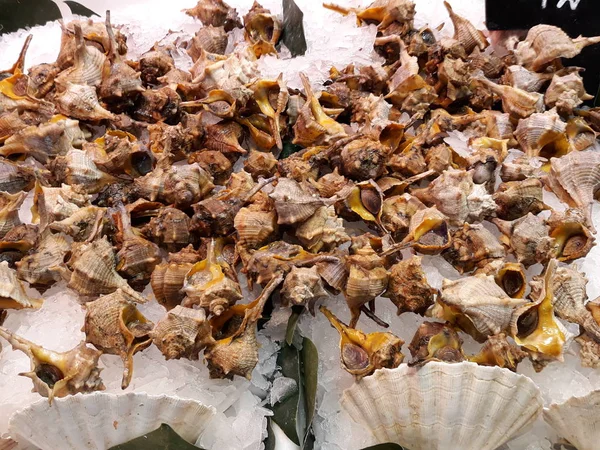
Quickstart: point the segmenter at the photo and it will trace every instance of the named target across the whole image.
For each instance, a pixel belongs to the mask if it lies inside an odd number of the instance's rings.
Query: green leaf
[[[305,382],[302,370],[302,357],[301,350],[297,350],[298,362],[298,394],[299,392],[298,402],[296,410],[296,433],[298,437],[300,448],[304,447],[304,439],[310,424],[307,420],[307,408],[305,388]]]
[[[301,315],[304,310],[304,306],[292,306],[292,313],[288,320],[285,337],[285,341],[288,345],[292,345],[293,341],[293,337],[296,329],[297,323]]]
[[[408,450],[403,447],[397,444],[393,443],[385,443],[383,444],[379,444],[365,448],[361,449],[364,450]]]
[[[300,407],[302,384],[300,374],[300,353],[294,346],[284,345],[280,351],[277,362],[280,367],[283,376],[294,379],[297,383],[298,389],[294,394],[290,395],[281,401],[272,406],[273,414],[273,419],[290,439],[297,445],[300,445],[299,435],[303,437],[305,428],[302,428],[302,432],[298,434],[297,422],[306,423],[306,418],[304,404]],[[299,411],[305,418],[298,417]]]
[[[265,446],[265,450],[275,450],[276,446],[276,438],[274,432],[272,428],[272,418],[268,418],[267,427],[267,436],[264,442]]]
[[[286,341],[279,353],[277,363],[281,368],[282,375],[295,380],[298,387],[297,391],[272,406],[273,414],[273,421],[279,426],[289,439],[304,450],[312,450],[314,445],[314,437],[312,433],[312,422],[315,410],[318,374],[318,352],[313,342],[307,338],[303,338],[301,350],[292,344],[294,339],[297,322],[305,307],[294,307],[288,322],[286,333]]]
[[[95,16],[100,17],[100,15],[81,4],[75,1],[70,0],[66,0],[65,2],[73,14],[89,17]]]
[[[318,352],[316,347],[312,341],[305,337],[303,340],[303,346],[301,352],[302,373],[304,381],[304,388],[306,408],[307,429],[305,433],[303,448],[308,448],[307,445],[308,437],[315,411],[317,387],[318,383]]]
[[[199,447],[194,446],[185,440],[180,436],[167,424],[162,424],[159,428],[149,433],[145,434],[130,441],[110,448],[109,450],[198,450]]]
[[[290,51],[293,57],[306,54],[307,46],[303,25],[303,13],[293,0],[283,0],[283,30],[281,38],[282,41]]]

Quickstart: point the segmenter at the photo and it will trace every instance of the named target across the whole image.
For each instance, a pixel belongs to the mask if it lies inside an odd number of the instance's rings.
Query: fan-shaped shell
[[[95,393],[86,395],[78,395],[56,400],[50,408],[47,401],[39,401],[16,413],[10,418],[9,427],[11,436],[17,437],[22,444],[26,442],[43,450],[59,449],[66,450],[103,450],[126,442],[156,429],[163,423],[169,424],[182,438],[193,443],[204,430],[215,413],[215,409],[193,400],[164,395],[158,396],[132,392],[124,394]]]
[[[600,418],[597,413],[600,403],[600,390],[595,390],[582,397],[572,397],[562,403],[556,404],[551,404],[548,408],[544,408],[543,413],[544,420],[555,430],[560,437],[567,440],[579,450],[594,450],[598,448],[598,443],[600,439]]]
[[[354,420],[363,424],[370,429],[379,443],[394,442],[412,450],[492,450],[497,448],[534,420],[542,409],[542,399],[538,388],[529,378],[498,367],[482,367],[470,362],[450,364],[438,362],[431,362],[419,369],[403,365],[395,369],[381,369],[345,391],[341,399],[342,406]]]

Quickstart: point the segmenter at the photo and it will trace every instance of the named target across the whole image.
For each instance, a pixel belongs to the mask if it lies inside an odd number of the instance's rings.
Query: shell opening
[[[502,277],[501,281],[503,290],[511,297],[515,297],[519,294],[523,287],[523,280],[522,276],[519,272],[513,271],[507,271]]]
[[[549,161],[553,157],[559,158],[567,154],[569,150],[568,142],[566,140],[566,136],[559,139],[551,142],[542,147],[540,151],[538,156],[545,158]]]
[[[555,237],[555,248],[556,256],[560,261],[576,259],[586,254],[589,250],[588,246],[591,244],[590,239],[593,239],[581,223],[568,223],[560,225],[551,233],[551,237]]]
[[[554,316],[553,302],[554,294],[552,286],[552,278],[553,274],[556,269],[556,260],[551,260],[545,274],[543,295],[542,299],[538,304],[534,304],[517,319],[517,323],[516,336],[515,340],[517,344],[539,353],[553,357],[560,358],[566,338]]]
[[[429,357],[433,357],[447,362],[464,360],[464,356],[462,354],[460,341],[456,340],[449,331],[449,330],[445,329],[441,332],[431,337],[427,345]]]
[[[54,386],[54,385],[64,378],[64,374],[60,369],[55,366],[48,364],[41,364],[36,368],[35,373],[38,378],[46,384],[47,384],[51,390]]]
[[[378,214],[382,206],[382,202],[381,198],[378,193],[371,189],[364,189],[360,191],[360,199],[363,205],[370,213],[374,215],[374,216]]]
[[[579,254],[586,246],[588,241],[588,237],[583,234],[577,234],[568,238],[564,244],[560,256],[567,258]]]
[[[151,156],[145,152],[136,152],[131,157],[131,166],[142,176],[143,176],[151,172],[153,168],[153,164]]]
[[[376,222],[376,218],[363,203],[363,198],[362,193],[359,187],[354,187],[351,193],[348,198],[348,204],[351,210],[360,216],[363,220]]]
[[[538,325],[539,319],[538,313],[536,309],[533,308],[528,311],[519,317],[517,323],[518,332],[517,337],[522,339],[528,336],[533,333],[536,329]]]
[[[433,224],[429,223],[425,223],[424,226],[431,225],[431,227],[420,236],[417,240],[419,244],[430,247],[441,247],[446,245],[448,241],[448,224],[444,221],[435,221],[438,222]]]
[[[364,349],[357,345],[351,343],[347,343],[343,345],[341,355],[342,359],[345,366],[350,370],[359,370],[367,368],[370,364],[369,357],[368,353]]]

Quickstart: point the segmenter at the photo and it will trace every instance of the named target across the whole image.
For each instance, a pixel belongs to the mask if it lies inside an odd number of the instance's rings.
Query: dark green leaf
[[[301,352],[302,373],[303,375],[307,422],[308,425],[305,434],[304,444],[303,448],[307,448],[307,438],[309,434],[315,410],[316,398],[318,379],[318,352],[316,347],[312,341],[305,337],[303,340],[303,346]]]
[[[272,313],[273,309],[273,296],[271,296],[267,301],[263,309],[261,317],[258,321],[257,324],[257,328],[258,330],[262,330],[264,328],[271,318]]]
[[[561,443],[555,443],[553,446],[553,450],[577,450],[576,448],[568,443],[564,442],[559,442]]]
[[[293,0],[283,0],[283,25],[282,40],[285,45],[290,51],[293,56],[304,55],[307,49],[307,45],[304,32],[303,23],[303,13]]]
[[[303,442],[302,450],[314,450],[315,438],[314,434],[312,431],[312,427],[309,427],[306,434],[304,444]]]
[[[42,25],[50,21],[56,20],[61,18],[61,14],[57,5],[51,0],[0,0],[0,34],[16,31],[20,28],[32,27],[38,25]]]
[[[167,424],[163,424],[156,430],[136,438],[126,443],[115,446],[108,450],[198,450],[199,448],[189,443],[180,436]]]
[[[307,338],[303,338],[301,351],[292,344],[298,319],[304,308],[295,306],[288,322],[286,333],[286,342],[280,351],[277,362],[281,369],[282,375],[295,380],[299,388],[292,394],[272,406],[274,422],[281,428],[288,438],[304,450],[312,450],[314,445],[314,438],[311,427],[315,409],[318,371],[318,352],[313,342]]]
[[[272,427],[272,418],[268,418],[267,429],[267,437],[264,442],[265,446],[265,450],[275,450],[276,446],[276,440]]]
[[[292,345],[293,341],[293,337],[296,329],[296,326],[300,316],[304,310],[304,306],[292,306],[292,313],[288,321],[286,330],[285,341],[288,345]]]
[[[302,423],[302,417],[298,418],[298,410],[302,411],[304,418],[303,422],[306,423],[306,419],[304,411],[304,406],[299,408],[300,397],[302,385],[300,377],[300,355],[298,350],[292,346],[284,345],[281,350],[278,357],[277,363],[281,368],[282,375],[295,380],[298,386],[298,391],[272,406],[273,414],[273,419],[290,439],[297,445],[300,445],[299,435],[297,431],[297,424],[299,419]],[[304,427],[300,436],[303,436]]]
[[[279,156],[279,159],[284,159],[297,152],[303,149],[303,147],[292,143],[291,141],[284,141],[283,143],[283,147],[282,151]]]
[[[75,1],[71,0],[66,0],[65,2],[68,6],[73,14],[89,17],[96,16],[100,17],[100,15],[81,4]]]
[[[379,444],[365,448],[361,449],[364,450],[409,450],[394,443],[385,443],[383,444]]]
[[[305,382],[302,370],[302,357],[301,350],[298,350],[298,389],[299,395],[296,412],[296,432],[299,439],[299,444],[301,448],[303,448],[305,435],[310,424],[307,420],[307,412],[305,386]]]

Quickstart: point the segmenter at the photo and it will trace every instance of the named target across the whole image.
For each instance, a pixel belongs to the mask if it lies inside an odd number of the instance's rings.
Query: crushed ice
[[[267,417],[272,413],[264,406],[281,400],[297,388],[294,381],[283,377],[270,381],[277,374],[276,357],[285,333],[289,311],[276,309],[269,323],[257,334],[260,343],[259,360],[251,381],[237,377],[233,380],[211,380],[203,361],[174,360],[166,361],[154,346],[134,356],[134,375],[129,390],[168,394],[191,398],[216,407],[218,412],[207,432],[196,443],[206,448],[226,450],[257,450],[263,448]],[[264,76],[274,77],[283,72],[291,87],[299,87],[298,71],[306,72],[315,86],[325,80],[332,65],[343,67],[350,63],[369,64],[377,60],[372,51],[375,31],[373,27],[357,27],[354,16],[343,17],[321,7],[319,1],[295,0],[303,11],[308,50],[305,56],[293,59],[268,57],[260,60],[258,66]],[[316,437],[315,447],[324,450],[350,450],[362,448],[375,443],[368,431],[351,420],[340,408],[339,400],[342,391],[353,383],[352,377],[339,366],[339,336],[321,313],[314,318],[304,314],[298,325],[302,333],[316,344],[319,352],[319,381],[314,429]],[[4,325],[26,338],[55,350],[64,351],[78,344],[85,337],[80,329],[85,314],[74,294],[59,283],[45,294],[46,301],[40,311],[11,311]],[[124,23],[123,32],[128,34],[129,57],[136,58],[158,42],[171,42],[189,38],[200,25],[180,10],[194,6],[195,0],[173,0],[167,3],[151,0],[141,6],[137,2],[112,9],[113,23]],[[562,401],[573,395],[581,395],[600,387],[600,372],[581,367],[575,343],[565,357],[565,362],[552,364],[537,374],[526,360],[518,370],[533,379],[540,387],[546,403]],[[15,411],[39,399],[38,394],[31,393],[31,381],[16,374],[28,370],[27,357],[5,345],[0,353],[0,435],[6,432],[8,418]],[[0,36],[0,67],[10,67],[16,59],[26,35],[31,32],[34,36],[27,58],[27,66],[55,60],[58,53],[60,40],[60,26],[56,21],[45,25]],[[390,329],[408,343],[424,318],[410,313],[396,316],[394,306],[387,299],[378,299],[378,316],[390,324]],[[502,450],[548,450],[557,439],[552,430],[540,419],[524,434],[505,445]],[[416,26],[444,24],[443,34],[451,33],[453,29],[440,0],[417,0]],[[444,259],[423,256],[423,267],[432,286],[440,288],[443,278],[456,279],[459,275]],[[588,294],[591,299],[600,296],[600,278],[597,273],[600,262],[600,246],[596,246],[579,265],[589,279]],[[101,359],[107,392],[120,392],[121,362],[117,356],[105,355]],[[454,2],[455,10],[483,29],[484,0],[462,0]],[[328,307],[342,320],[348,321],[349,315],[344,299],[338,296],[327,300]],[[149,319],[156,321],[164,314],[164,309],[153,300],[139,307]],[[243,15],[250,9],[251,0],[227,0]],[[464,135],[456,134],[447,138],[457,147],[468,151]],[[553,194],[544,192],[544,201],[553,208],[565,209]],[[277,0],[262,0],[264,6],[281,16],[281,3]],[[176,58],[178,67],[188,68],[190,60],[183,53]],[[29,198],[20,215],[24,222],[30,222]],[[595,226],[600,230],[600,203],[594,205]],[[365,332],[376,331],[376,325],[368,321],[360,321]],[[465,351],[474,352],[478,346],[466,336]],[[360,1],[341,2],[348,6],[360,6]],[[246,302],[257,294],[245,291]],[[538,274],[541,268],[533,267],[529,275]]]

